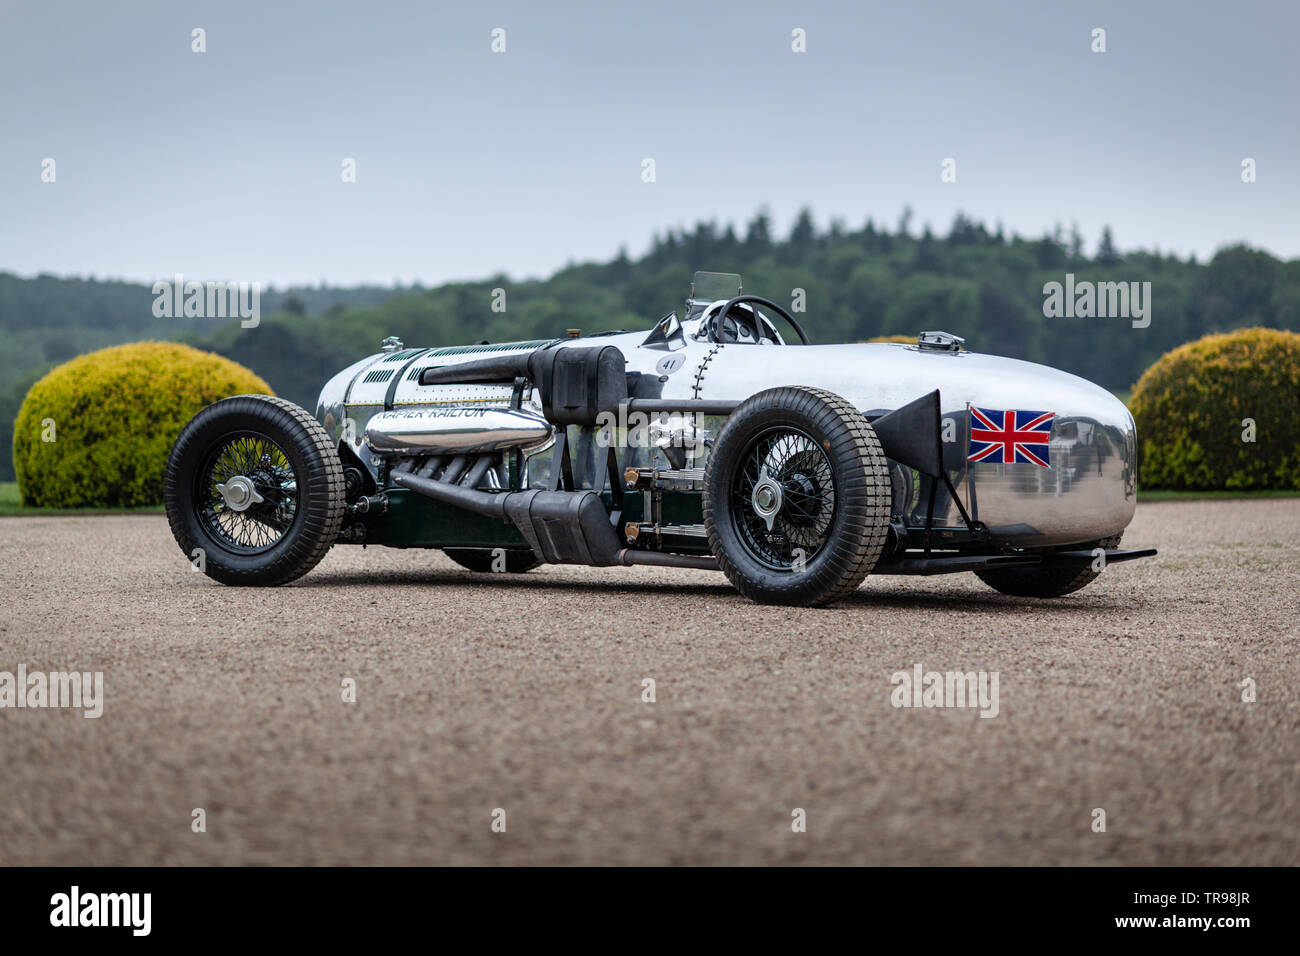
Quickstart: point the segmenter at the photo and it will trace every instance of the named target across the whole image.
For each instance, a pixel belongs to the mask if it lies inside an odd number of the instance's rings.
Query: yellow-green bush
[[[1137,425],[1140,481],[1143,487],[1199,490],[1222,489],[1300,489],[1300,334],[1264,328],[1253,328],[1204,337],[1167,353],[1140,377],[1129,403]]]
[[[203,407],[225,397],[247,393],[271,393],[267,383],[248,369],[221,356],[174,343],[144,342],[118,346],[80,356],[52,370],[29,390],[15,421],[14,463],[23,503],[30,506],[65,507],[109,507],[149,505],[161,503],[162,479],[169,449],[184,425]]]

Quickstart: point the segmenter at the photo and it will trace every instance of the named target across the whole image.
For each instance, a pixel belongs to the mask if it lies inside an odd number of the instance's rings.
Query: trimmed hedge
[[[1195,490],[1234,489],[1300,489],[1300,334],[1266,328],[1253,328],[1205,337],[1169,352],[1142,375],[1128,404],[1136,422],[1139,445],[1139,471],[1142,487]],[[1247,440],[1245,418],[1254,421],[1254,442]]]
[[[104,349],[74,359],[52,370],[29,390],[15,421],[14,463],[24,505],[51,507],[124,507],[154,505],[162,501],[162,478],[169,449],[184,425],[202,408],[222,398],[245,393],[272,394],[267,383],[247,368],[215,354],[175,343],[141,342]]]

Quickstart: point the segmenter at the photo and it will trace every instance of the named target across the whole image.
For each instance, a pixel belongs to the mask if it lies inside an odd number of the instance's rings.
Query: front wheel
[[[706,468],[703,510],[707,538],[722,570],[737,589],[757,602],[803,606],[827,604],[853,592],[876,565],[888,535],[892,492],[888,463],[872,426],[853,405],[831,392],[807,387],[783,387],[761,392],[742,403],[731,415],[714,445]]]
[[[171,450],[164,478],[163,496],[171,531],[184,553],[210,577],[225,584],[271,586],[287,583],[310,571],[323,557],[336,539],[345,513],[345,482],[340,459],[327,433],[307,411],[283,399],[263,395],[242,395],[217,402],[198,413],[184,428]]]

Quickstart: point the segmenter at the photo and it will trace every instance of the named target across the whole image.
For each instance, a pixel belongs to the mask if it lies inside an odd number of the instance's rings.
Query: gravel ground
[[[0,669],[103,671],[105,710],[98,720],[68,710],[0,709],[0,864],[734,864],[1294,864],[1300,861],[1300,626],[1300,498],[1143,504],[1124,543],[1161,548],[1160,557],[1114,567],[1076,596],[1045,602],[1001,597],[970,576],[870,579],[850,600],[822,611],[756,607],[738,596],[717,573],[548,567],[518,577],[470,575],[439,554],[337,547],[309,577],[281,590],[227,589],[191,571],[160,516],[0,518]],[[1000,713],[891,706],[891,673],[927,670],[998,672]],[[1256,681],[1258,702],[1242,702],[1242,679]],[[342,702],[343,678],[356,680],[356,703]],[[192,832],[192,809],[204,808],[207,832]],[[655,680],[657,702],[642,702],[642,679]],[[1092,832],[1094,807],[1106,810],[1106,832]],[[792,831],[793,809],[806,811],[807,832]],[[494,809],[506,810],[506,832],[491,831]]]

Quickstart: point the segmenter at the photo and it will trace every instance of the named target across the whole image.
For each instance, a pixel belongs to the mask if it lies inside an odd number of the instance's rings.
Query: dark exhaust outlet
[[[623,564],[620,554],[623,549],[600,495],[588,491],[575,492],[531,490],[505,493],[493,493],[418,477],[407,473],[392,473],[392,480],[396,484],[433,499],[483,515],[511,520],[526,538],[537,556],[548,563],[608,566]]]
[[[716,557],[707,556],[693,556],[651,551],[624,549],[619,554],[620,563],[629,566],[639,565],[646,566],[672,567],[715,571],[720,570]]]

